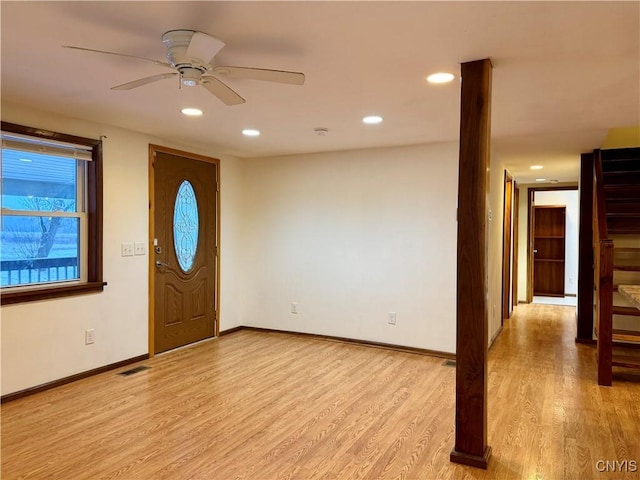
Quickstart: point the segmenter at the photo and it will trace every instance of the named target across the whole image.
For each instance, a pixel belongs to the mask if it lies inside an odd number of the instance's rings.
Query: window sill
[[[80,295],[94,293],[98,293],[103,291],[106,282],[89,282],[86,283],[70,285],[46,287],[30,290],[25,290],[9,292],[1,291],[0,298],[0,305],[5,305],[30,302],[34,301]]]

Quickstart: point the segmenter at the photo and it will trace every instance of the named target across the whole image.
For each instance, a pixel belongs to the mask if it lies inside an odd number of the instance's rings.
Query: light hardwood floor
[[[612,388],[596,386],[595,348],[574,343],[574,308],[542,305],[520,305],[490,352],[488,438],[494,452],[486,472],[448,462],[454,439],[454,368],[442,366],[443,359],[293,335],[243,331],[142,362],[152,368],[125,378],[110,372],[2,405],[2,479],[150,479],[255,480],[290,479],[566,479],[639,479],[640,472],[598,473],[597,460],[640,461],[640,382],[615,381]]]

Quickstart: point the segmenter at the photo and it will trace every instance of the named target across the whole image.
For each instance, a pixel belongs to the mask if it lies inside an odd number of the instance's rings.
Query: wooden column
[[[594,162],[592,153],[581,154],[581,163],[579,193],[579,253],[578,276],[577,325],[576,342],[591,342],[593,338],[594,270],[593,227],[593,182]]]
[[[486,469],[492,449],[487,444],[487,374],[488,314],[486,298],[487,290],[487,193],[490,146],[490,113],[492,66],[489,59],[485,59],[461,64],[462,77],[458,201],[457,280],[457,321],[455,446],[450,455],[450,461]]]

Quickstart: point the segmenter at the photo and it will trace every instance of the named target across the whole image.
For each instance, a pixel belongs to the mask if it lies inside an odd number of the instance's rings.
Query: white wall
[[[243,185],[246,194],[244,208],[245,325],[329,335],[395,344],[448,352],[455,352],[456,231],[458,145],[446,144],[256,159],[247,161]],[[387,325],[387,312],[397,312],[397,326]],[[290,314],[291,302],[298,302],[299,314]]]
[[[488,208],[491,213],[491,219],[487,224],[488,245],[487,276],[488,274],[487,297],[488,321],[488,341],[490,342],[498,332],[502,324],[502,265],[503,257],[502,252],[503,244],[504,184],[504,165],[497,157],[492,157],[491,162],[489,176]]]
[[[91,138],[107,135],[104,141],[104,279],[108,284],[102,293],[5,306],[1,308],[2,390],[3,395],[144,354],[148,352],[148,256],[120,257],[121,242],[148,241],[148,143],[154,143],[217,157],[216,153],[202,148],[196,149],[177,144],[167,144],[160,139],[110,126],[96,124],[28,109],[3,101],[1,120]],[[240,168],[237,159],[223,157],[221,161],[221,330],[240,325],[239,276],[239,225],[238,221]],[[96,340],[94,345],[84,345],[84,331],[89,328],[95,328]]]

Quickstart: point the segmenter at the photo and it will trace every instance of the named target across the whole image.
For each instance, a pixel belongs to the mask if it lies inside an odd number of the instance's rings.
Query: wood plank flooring
[[[382,479],[640,479],[640,381],[615,381],[613,388],[597,386],[594,347],[575,344],[575,308],[543,305],[519,305],[489,354],[488,441],[494,451],[487,471],[451,464],[448,457],[454,442],[455,368],[442,366],[443,359],[288,334],[242,331],[142,362],[152,368],[126,378],[109,372],[2,405],[2,479],[82,479],[171,480]],[[618,461],[637,462],[636,471],[598,472],[598,461]]]

